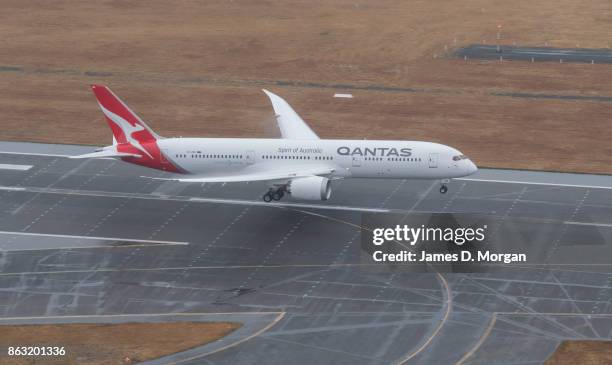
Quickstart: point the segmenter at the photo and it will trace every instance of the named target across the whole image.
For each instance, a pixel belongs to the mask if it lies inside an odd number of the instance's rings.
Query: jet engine
[[[316,176],[307,177],[292,179],[288,186],[289,193],[295,198],[307,200],[322,200],[324,201],[329,199],[331,194],[331,182],[328,178]]]

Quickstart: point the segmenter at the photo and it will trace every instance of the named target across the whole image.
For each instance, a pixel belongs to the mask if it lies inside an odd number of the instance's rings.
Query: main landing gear
[[[448,190],[447,183],[450,181],[447,179],[441,181],[441,185],[439,191],[442,195],[443,194],[447,193]]]
[[[282,187],[278,188],[270,188],[268,192],[262,197],[265,202],[271,202],[272,200],[277,201],[281,200],[284,197],[285,193],[285,187]]]

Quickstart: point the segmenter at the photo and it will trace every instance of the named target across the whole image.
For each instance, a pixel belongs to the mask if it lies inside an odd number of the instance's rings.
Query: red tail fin
[[[138,148],[133,142],[145,143],[159,139],[159,136],[154,132],[124,103],[107,87],[103,85],[91,85],[92,89],[98,101],[100,107],[105,116],[107,122],[112,131],[114,137],[118,143],[128,143],[133,145]]]
[[[157,142],[161,138],[154,132],[124,103],[107,87],[103,85],[91,85],[92,89],[108,124],[112,130],[117,152],[122,152],[133,156],[121,158],[125,161],[148,167],[171,172],[181,173],[184,172],[172,163],[168,159],[160,149]]]

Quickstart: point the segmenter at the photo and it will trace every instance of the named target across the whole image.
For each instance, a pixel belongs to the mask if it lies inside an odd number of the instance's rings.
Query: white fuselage
[[[456,149],[436,143],[411,141],[367,140],[323,140],[314,132],[285,100],[267,90],[263,90],[272,103],[281,138],[277,139],[209,138],[163,138],[158,135],[107,87],[103,85],[92,85],[93,92],[113,134],[113,145],[104,147],[91,153],[75,156],[71,158],[118,158],[126,162],[172,173],[172,177],[162,177],[158,179],[190,183],[268,182],[268,190],[262,197],[265,202],[278,201],[288,194],[297,199],[326,201],[331,197],[331,180],[344,178],[441,179],[440,193],[447,193],[446,183],[448,179],[466,176],[477,171],[477,167]]]
[[[414,179],[446,179],[467,176],[478,170],[473,163],[454,148],[436,143],[412,141],[366,140],[322,140],[211,138],[168,138],[157,141],[164,156],[185,173],[210,177],[229,175],[247,171],[267,171],[289,167],[296,168],[307,168],[313,166],[327,166],[334,170],[331,177]]]

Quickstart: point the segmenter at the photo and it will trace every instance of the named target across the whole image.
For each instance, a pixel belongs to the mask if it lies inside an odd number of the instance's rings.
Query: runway
[[[472,59],[493,59],[498,60],[501,56],[505,60],[518,60],[540,62],[544,61],[557,62],[600,63],[612,63],[612,50],[608,49],[561,48],[545,47],[525,47],[502,45],[498,48],[498,45],[488,45],[474,44],[460,49],[456,52],[457,57]]]
[[[260,312],[250,334],[241,335],[239,344],[215,351],[203,349],[181,359],[186,364],[286,363],[353,364],[447,363],[464,364],[541,364],[563,339],[612,339],[612,264],[612,176],[498,170],[483,170],[469,179],[452,181],[447,194],[439,195],[437,181],[359,180],[338,181],[333,187],[332,199],[325,203],[284,200],[279,204],[263,204],[260,199],[264,184],[179,184],[140,177],[160,177],[162,173],[112,160],[70,160],[63,156],[88,152],[91,147],[13,143],[0,143],[0,164],[12,167],[0,170],[0,313],[5,322],[18,317],[51,317],[80,316],[91,321],[106,321],[107,315],[124,315],[127,319],[143,314],[211,313],[229,320]],[[537,265],[476,274],[416,274],[397,271],[377,272],[362,266],[359,231],[361,214],[369,212],[470,212],[490,215],[499,222],[501,232],[515,231],[514,241],[539,247],[553,266]]]

